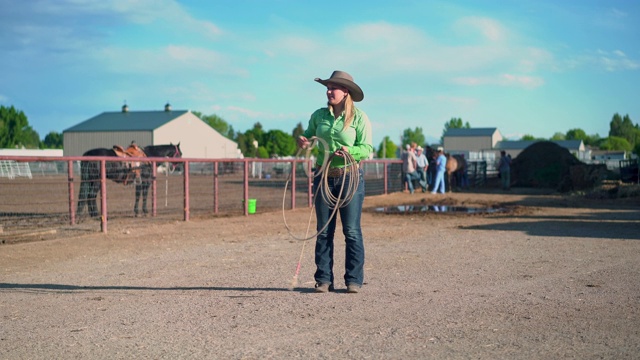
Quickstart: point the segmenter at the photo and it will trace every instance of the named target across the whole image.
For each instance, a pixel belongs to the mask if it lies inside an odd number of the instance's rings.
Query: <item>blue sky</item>
[[[430,143],[440,137],[445,123],[456,116],[476,127],[497,127],[505,138],[517,139],[526,134],[544,138],[579,127],[590,135],[607,136],[613,113],[628,114],[634,123],[640,123],[640,1],[549,0],[525,1],[440,1],[418,0],[329,2],[281,0],[186,1],[160,0],[0,0],[0,105],[16,107],[27,115],[30,125],[43,137],[51,131],[59,132],[105,111],[118,111],[125,102],[131,110],[161,110],[168,101],[175,110],[190,110],[220,116],[238,131],[245,132],[259,121],[266,130],[279,129],[289,133],[300,121],[305,127],[312,111],[327,104],[323,87],[312,79],[328,77],[336,68],[351,73],[366,95],[359,105],[372,120],[376,148],[385,135],[397,143],[404,129],[420,127]]]

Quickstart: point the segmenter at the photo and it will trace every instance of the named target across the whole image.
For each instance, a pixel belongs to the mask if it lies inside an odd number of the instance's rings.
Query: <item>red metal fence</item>
[[[2,156],[0,160],[0,232],[7,233],[64,227],[68,231],[98,231],[107,232],[108,220],[132,218],[136,221],[189,221],[192,217],[249,215],[249,199],[255,201],[258,212],[311,206],[311,179],[305,170],[310,171],[311,164],[304,159],[171,159],[172,164],[178,163],[178,169],[171,172],[165,158],[127,158],[126,162],[139,161],[152,162],[151,185],[148,196],[149,215],[136,218],[133,211],[135,200],[135,186],[132,182],[126,185],[106,179],[104,169],[111,163],[125,160],[111,157],[62,157],[58,158]],[[361,163],[365,175],[367,196],[384,194],[402,190],[401,160],[368,160]],[[100,192],[96,198],[99,214],[99,221],[91,218],[86,210],[77,215],[77,203],[81,184],[80,161],[97,161],[103,171],[100,179]],[[295,179],[289,182],[285,194],[285,185],[288,179]]]

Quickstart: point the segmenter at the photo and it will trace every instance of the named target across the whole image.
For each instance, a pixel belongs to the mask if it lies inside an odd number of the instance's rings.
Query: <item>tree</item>
[[[63,137],[61,133],[55,132],[53,131],[48,134],[45,137],[42,143],[43,148],[52,149],[62,149],[63,147]]]
[[[303,128],[302,123],[299,122],[296,126],[292,131],[292,135],[294,139],[296,139],[304,133],[304,126]]]
[[[623,118],[616,112],[611,119],[610,126],[609,136],[613,136],[625,138],[630,141],[632,134],[637,127],[633,123],[630,118],[628,114]]]
[[[575,129],[568,130],[565,136],[566,140],[580,140],[585,141],[588,137],[585,132],[584,130],[577,128]]]
[[[377,157],[382,159],[389,158],[396,158],[397,156],[396,152],[398,148],[396,144],[391,140],[389,136],[385,136],[383,139],[377,152]]]
[[[292,136],[280,130],[270,130],[263,136],[264,145],[270,155],[285,156],[290,156],[296,154],[297,146],[295,141]]]
[[[410,143],[414,142],[420,146],[424,145],[425,141],[425,137],[423,134],[422,128],[420,127],[416,127],[414,131],[409,128],[405,129],[402,136],[402,145],[410,144]]]
[[[32,129],[25,114],[21,111],[17,110],[14,106],[8,107],[0,106],[0,148],[14,148],[23,146],[26,148],[38,148],[40,144],[40,139],[38,133]]]
[[[539,138],[533,137],[535,136],[528,134],[526,134],[522,136],[520,140],[525,141],[533,141],[540,140],[544,140],[546,139]]]
[[[464,128],[469,129],[470,127],[469,121],[463,124],[463,122],[461,118],[452,118],[448,121],[450,122],[445,123],[441,138],[441,140],[440,138],[441,144],[444,140],[444,134],[450,129]]]
[[[631,151],[633,148],[629,142],[625,138],[613,136],[609,136],[608,138],[603,141],[600,145],[601,149],[610,151],[614,150],[625,151]]]
[[[214,129],[222,135],[229,139],[233,139],[234,135],[233,128],[223,119],[217,115],[214,114],[210,115],[204,115],[200,112],[194,111],[193,114],[200,118],[208,124]]]
[[[564,134],[560,132],[557,132],[553,134],[553,136],[549,139],[553,141],[558,141],[565,140],[566,138],[565,134]]]

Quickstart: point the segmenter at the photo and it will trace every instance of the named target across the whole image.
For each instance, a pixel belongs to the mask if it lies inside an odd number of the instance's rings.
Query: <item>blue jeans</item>
[[[352,284],[362,286],[364,279],[364,264],[365,254],[364,243],[361,228],[361,216],[365,193],[364,171],[359,168],[360,180],[356,191],[351,202],[345,207],[338,209],[345,238],[345,272],[344,279],[346,285]],[[329,220],[333,210],[324,200],[320,190],[314,200],[318,232],[329,221],[328,227],[317,236],[315,250],[315,262],[317,268],[314,277],[317,283],[334,283],[333,265],[334,245],[334,238],[337,214]],[[328,178],[330,190],[335,197],[339,194],[342,181],[342,177]],[[323,186],[321,177],[314,177],[313,191],[314,195],[318,186]],[[347,173],[346,182],[351,181],[351,176]]]
[[[437,171],[434,186],[432,192],[436,192],[445,193],[445,185],[444,176],[445,172],[443,171]]]
[[[410,193],[413,193],[414,191],[413,181],[416,180],[420,180],[420,184],[422,188],[422,189],[426,191],[426,182],[422,181],[420,175],[418,171],[414,171],[413,173],[406,173],[405,177],[405,181],[407,182]]]

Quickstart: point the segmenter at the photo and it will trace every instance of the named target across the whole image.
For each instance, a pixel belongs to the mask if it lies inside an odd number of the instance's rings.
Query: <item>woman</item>
[[[352,76],[342,71],[334,71],[329,79],[323,80],[318,78],[314,80],[326,86],[327,106],[317,110],[312,114],[307,128],[297,140],[298,146],[304,148],[309,146],[311,138],[315,136],[325,141],[329,149],[320,149],[315,170],[316,175],[322,171],[321,167],[326,156],[334,155],[327,164],[328,188],[334,196],[338,196],[341,188],[344,174],[344,190],[351,181],[359,181],[352,199],[346,206],[339,209],[346,244],[345,269],[344,279],[348,293],[358,293],[364,281],[364,263],[365,253],[361,225],[361,215],[365,192],[363,170],[358,166],[359,177],[348,171],[345,176],[345,154],[349,154],[357,162],[369,157],[373,150],[371,125],[367,116],[363,111],[355,107],[354,102],[362,101],[364,97],[363,91],[353,80]],[[314,277],[316,282],[315,291],[324,293],[334,289],[333,259],[334,249],[334,236],[336,225],[336,216],[331,216],[334,210],[317,189],[321,186],[325,187],[321,176],[315,176],[313,185],[314,201],[316,213],[318,235],[316,240],[315,255],[316,271]]]

